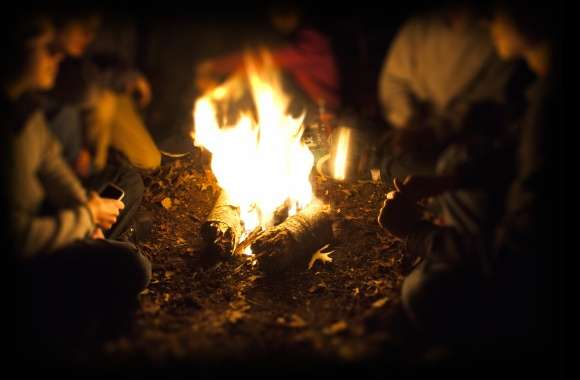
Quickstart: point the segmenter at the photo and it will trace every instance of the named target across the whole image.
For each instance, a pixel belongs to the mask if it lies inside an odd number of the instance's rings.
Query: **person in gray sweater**
[[[55,49],[53,28],[48,18],[38,15],[28,14],[7,20],[1,25],[0,37],[10,53],[2,63],[0,107],[3,134],[7,139],[7,152],[10,163],[9,171],[1,176],[8,179],[5,203],[10,207],[6,210],[12,258],[16,266],[16,285],[21,290],[19,306],[23,313],[21,322],[27,322],[31,336],[37,338],[37,334],[55,333],[59,335],[72,331],[70,323],[74,322],[83,329],[89,319],[108,319],[119,313],[126,315],[128,305],[136,306],[137,294],[148,286],[151,274],[150,261],[131,244],[104,239],[103,231],[112,227],[124,205],[118,200],[102,198],[96,193],[88,194],[63,158],[59,142],[48,128],[35,96],[37,92],[52,88],[62,53]]]
[[[140,229],[138,210],[144,191],[143,181],[128,153],[101,143],[98,149],[91,137],[90,131],[95,131],[94,127],[106,98],[117,102],[119,93],[129,93],[129,88],[135,87],[134,82],[144,81],[144,94],[142,98],[148,101],[150,94],[146,80],[133,69],[112,54],[101,54],[101,60],[109,61],[109,67],[101,67],[95,62],[96,56],[86,54],[99,28],[101,16],[96,10],[71,8],[64,12],[58,12],[51,16],[55,23],[57,45],[65,55],[53,88],[44,94],[44,112],[49,127],[61,144],[64,157],[87,189],[99,191],[109,183],[113,183],[125,191],[123,201],[126,207],[121,211],[114,226],[104,233],[107,238],[114,239]],[[131,152],[139,151],[145,144],[140,144],[140,139],[117,136],[112,139],[125,141]],[[107,124],[106,128],[100,130],[110,137],[109,132],[120,133],[127,124],[119,125],[110,130],[111,125]],[[146,131],[142,130],[140,136],[151,142]],[[96,158],[97,150],[101,158],[98,164]],[[157,148],[150,146],[154,155]],[[136,113],[121,113],[136,116]],[[152,157],[147,152],[143,157]],[[108,45],[115,46],[112,40]],[[102,92],[102,97],[95,94]]]

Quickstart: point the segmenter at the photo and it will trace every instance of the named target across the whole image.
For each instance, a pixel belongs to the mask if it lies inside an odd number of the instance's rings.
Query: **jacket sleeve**
[[[60,148],[58,143],[45,125],[44,120],[40,117],[33,121],[39,123],[35,129],[37,138],[42,142],[40,146],[43,152],[42,163],[37,171],[48,201],[57,211],[49,215],[39,215],[26,210],[17,208],[12,211],[12,227],[15,234],[16,246],[20,248],[21,254],[26,257],[49,253],[65,246],[76,240],[85,238],[93,231],[94,225],[91,214],[86,205],[86,195],[83,187],[60,155]]]
[[[40,254],[49,254],[54,251],[64,247],[76,240],[85,238],[90,234],[94,227],[90,213],[87,207],[82,205],[73,208],[60,210],[55,214],[48,216],[31,215],[20,210],[14,211],[12,220],[13,230],[16,235],[16,246],[20,247],[20,253],[24,258],[36,256]]]
[[[58,208],[71,207],[83,204],[87,201],[87,195],[85,190],[79,180],[63,157],[61,146],[57,139],[53,134],[46,126],[44,120],[40,120],[42,127],[38,128],[40,136],[44,141],[43,148],[43,155],[38,174],[41,181],[42,181],[47,198],[51,205]]]

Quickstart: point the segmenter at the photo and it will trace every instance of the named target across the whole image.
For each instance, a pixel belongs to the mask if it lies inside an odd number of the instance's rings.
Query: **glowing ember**
[[[312,189],[309,179],[314,160],[313,153],[301,142],[303,116],[297,119],[285,114],[289,104],[289,98],[283,93],[279,74],[275,69],[271,56],[262,52],[259,62],[255,57],[248,56],[246,62],[246,71],[257,113],[257,123],[250,112],[241,115],[233,126],[226,120],[222,126],[218,121],[218,109],[220,102],[240,92],[241,80],[232,80],[196,101],[194,111],[195,133],[191,133],[195,140],[195,145],[204,147],[212,153],[211,168],[220,186],[228,195],[234,205],[239,207],[246,234],[259,226],[266,228],[271,225],[276,209],[286,204],[289,208],[289,217],[308,205],[313,199]]]

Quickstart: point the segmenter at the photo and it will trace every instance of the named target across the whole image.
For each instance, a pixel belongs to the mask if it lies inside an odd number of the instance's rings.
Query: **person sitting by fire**
[[[378,82],[378,95],[385,119],[390,128],[384,135],[379,151],[382,178],[389,184],[394,177],[415,174],[434,174],[438,155],[451,141],[473,127],[464,121],[474,105],[483,102],[487,104],[487,112],[496,113],[499,119],[503,113],[507,91],[512,83],[514,92],[521,92],[518,87],[519,73],[511,62],[502,62],[495,51],[487,28],[477,16],[478,10],[461,2],[451,0],[444,5],[436,4],[441,10],[424,13],[413,17],[404,23],[395,37],[385,58]],[[518,111],[513,110],[514,119]]]
[[[94,10],[68,9],[52,16],[56,27],[56,41],[66,56],[61,65],[54,88],[45,93],[45,111],[50,129],[54,132],[63,147],[63,154],[87,188],[99,191],[109,182],[113,182],[125,191],[125,207],[113,228],[107,232],[107,238],[116,239],[130,227],[143,195],[144,187],[141,177],[135,168],[153,169],[159,165],[159,152],[135,109],[130,94],[136,90],[143,107],[151,100],[151,93],[147,80],[140,74],[126,64],[122,63],[112,53],[102,54],[86,52],[94,42],[102,16]],[[140,227],[136,224],[132,230]],[[105,61],[110,63],[99,64]]]
[[[332,48],[331,40],[323,33],[306,23],[302,8],[295,2],[277,2],[270,7],[269,20],[274,31],[273,36],[274,42],[269,42],[268,50],[272,55],[275,65],[281,69],[288,92],[292,99],[289,110],[296,117],[306,110],[305,124],[320,118],[327,123],[334,118],[340,106],[340,84],[338,67]],[[244,53],[235,53],[233,54],[206,60],[198,64],[195,69],[195,84],[200,92],[205,93],[215,87],[225,77],[242,70],[244,63]]]
[[[150,103],[152,95],[150,86],[146,78],[130,64],[130,52],[136,43],[136,36],[130,25],[123,23],[116,24],[112,22],[105,28],[99,28],[102,18],[99,12],[91,10],[69,9],[52,15],[57,31],[57,41],[66,54],[55,87],[50,93],[49,103],[52,129],[62,139],[68,138],[65,144],[65,154],[71,162],[74,162],[78,173],[86,177],[91,167],[98,172],[106,166],[110,148],[123,154],[133,166],[143,169],[155,169],[160,165],[161,155],[137,110],[137,106],[144,107]],[[82,136],[77,136],[83,129],[78,127],[80,116],[69,116],[71,110],[86,110],[88,124]],[[114,41],[107,37],[107,33],[113,33],[117,33]],[[88,151],[85,140],[91,145],[92,156]],[[117,45],[122,47],[123,53],[119,52]],[[133,95],[139,100],[134,102]]]
[[[395,190],[388,194],[378,218],[379,224],[393,235],[405,241],[408,253],[420,261],[405,279],[402,288],[402,304],[406,314],[416,327],[429,336],[447,342],[479,345],[499,343],[491,349],[509,348],[501,353],[513,356],[511,349],[530,350],[522,353],[538,354],[534,350],[553,343],[551,293],[553,289],[552,273],[559,254],[552,229],[557,204],[549,192],[556,191],[560,180],[551,159],[555,149],[553,135],[559,135],[561,109],[558,100],[561,88],[561,49],[557,26],[558,9],[549,6],[531,7],[525,1],[495,4],[491,21],[491,30],[495,46],[501,59],[523,58],[538,79],[531,89],[526,114],[516,128],[518,148],[512,163],[492,161],[494,151],[481,155],[479,160],[473,160],[435,176],[410,176],[402,183],[396,183]],[[502,202],[490,205],[501,210],[503,216],[475,230],[463,223],[461,203],[448,202],[458,190],[485,189],[485,182],[506,181],[495,174],[501,165],[513,165],[517,169]],[[440,194],[443,206],[453,218],[439,226],[423,219],[416,200]]]
[[[73,325],[85,328],[92,319],[104,321],[110,318],[126,315],[127,307],[136,305],[137,295],[148,285],[151,274],[151,262],[132,244],[103,239],[103,232],[113,225],[124,206],[120,200],[103,198],[94,192],[88,194],[62,156],[60,143],[48,128],[37,96],[39,92],[49,90],[54,84],[62,54],[56,42],[54,29],[48,17],[30,12],[22,16],[13,12],[2,18],[0,36],[3,45],[9,53],[2,61],[0,111],[2,115],[2,135],[7,137],[7,151],[11,167],[1,177],[8,177],[6,206],[11,252],[3,252],[12,256],[11,263],[16,265],[15,287],[21,290],[17,312],[32,338],[39,338],[38,334],[56,334],[49,342],[51,346],[68,332],[74,335]],[[25,340],[25,335],[19,338],[23,344],[32,343]]]

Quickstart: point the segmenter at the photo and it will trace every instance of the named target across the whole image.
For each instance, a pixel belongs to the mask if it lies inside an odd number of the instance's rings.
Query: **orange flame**
[[[196,133],[192,133],[196,146],[201,146],[209,150],[212,154],[211,168],[220,186],[228,195],[234,204],[240,208],[240,212],[246,234],[260,226],[266,229],[271,223],[276,209],[285,204],[290,204],[289,216],[306,206],[314,199],[309,177],[314,161],[313,155],[301,139],[303,131],[302,123],[304,115],[296,119],[286,114],[289,103],[289,99],[282,90],[279,72],[275,69],[272,57],[263,51],[260,62],[248,54],[246,58],[246,73],[256,108],[258,121],[256,122],[250,113],[244,113],[234,125],[220,125],[218,118],[217,105],[229,96],[235,97],[241,84],[239,78],[234,78],[196,101],[193,113]]]
[[[338,180],[344,180],[346,177],[347,169],[347,165],[348,151],[351,135],[351,130],[348,128],[341,128],[338,134],[338,138],[333,168],[333,177]]]

